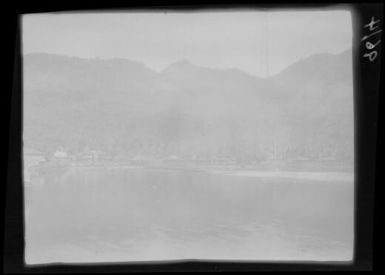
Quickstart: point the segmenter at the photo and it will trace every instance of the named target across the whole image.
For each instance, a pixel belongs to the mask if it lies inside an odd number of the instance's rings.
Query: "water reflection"
[[[63,174],[46,176],[25,189],[26,207],[26,263],[41,263],[53,261],[74,262],[163,260],[192,258],[201,259],[291,260],[351,260],[353,243],[353,183],[348,181],[340,182],[312,182],[308,180],[247,177],[205,172],[138,168],[134,169],[73,168]]]

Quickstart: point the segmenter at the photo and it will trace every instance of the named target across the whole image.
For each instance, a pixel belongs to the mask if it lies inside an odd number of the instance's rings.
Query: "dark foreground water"
[[[35,179],[32,185],[25,188],[26,230],[26,264],[58,262],[108,262],[195,259],[233,260],[324,261],[347,261],[352,259],[354,239],[353,215],[354,207],[354,181],[326,174],[322,177],[297,176],[281,177],[252,174],[210,173],[206,172],[156,169],[140,169],[74,168],[64,174]]]

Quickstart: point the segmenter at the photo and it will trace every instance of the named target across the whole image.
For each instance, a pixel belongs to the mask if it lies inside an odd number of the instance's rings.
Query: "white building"
[[[43,153],[37,150],[29,148],[25,148],[23,151],[24,161],[24,165],[28,168],[32,166],[34,166],[42,162],[46,161],[46,159]]]
[[[54,154],[53,156],[56,158],[60,159],[64,159],[68,158],[68,154],[64,151],[62,149],[58,149]]]

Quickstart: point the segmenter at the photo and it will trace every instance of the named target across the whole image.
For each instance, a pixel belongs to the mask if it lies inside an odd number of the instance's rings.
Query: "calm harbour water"
[[[267,260],[300,261],[316,260],[323,261],[350,261],[353,255],[354,185],[352,180],[320,180],[233,175],[207,172],[140,168],[133,169],[105,168],[73,168],[63,174],[37,178],[30,187],[25,187],[26,231],[26,260],[27,264],[58,262],[103,262],[201,259],[263,261]]]

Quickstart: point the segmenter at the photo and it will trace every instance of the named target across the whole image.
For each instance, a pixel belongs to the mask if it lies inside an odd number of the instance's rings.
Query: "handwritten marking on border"
[[[379,26],[380,20],[375,20],[374,17],[371,17],[371,21],[368,24],[364,25],[364,28],[368,28],[369,29],[369,33],[362,37],[361,41],[364,41],[382,32],[382,30],[377,28],[379,28]],[[364,58],[368,58],[371,62],[375,60],[377,58],[378,54],[377,50],[374,49],[382,42],[379,38],[376,42],[368,41],[365,42],[365,48],[370,52],[366,52],[363,56]]]

